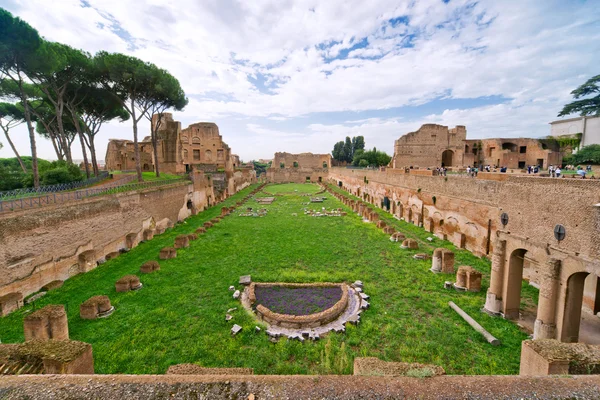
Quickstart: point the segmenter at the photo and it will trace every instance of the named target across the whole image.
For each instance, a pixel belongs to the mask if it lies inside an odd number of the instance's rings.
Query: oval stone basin
[[[257,285],[254,289],[254,294],[256,299],[254,306],[262,305],[274,313],[298,316],[315,314],[326,310],[334,306],[337,302],[341,300],[343,292],[341,286],[267,286]]]

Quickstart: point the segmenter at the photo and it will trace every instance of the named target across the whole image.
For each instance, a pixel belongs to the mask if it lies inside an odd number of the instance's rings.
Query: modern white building
[[[589,116],[585,117],[579,117],[560,120],[550,122],[551,128],[550,136],[554,136],[571,135],[579,133],[582,133],[581,147],[593,144],[600,144],[600,116]]]

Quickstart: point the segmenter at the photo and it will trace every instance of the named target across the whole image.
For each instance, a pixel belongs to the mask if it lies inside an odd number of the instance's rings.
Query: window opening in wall
[[[280,168],[283,168],[281,169],[285,168],[285,165],[282,161],[280,164]]]
[[[322,182],[322,177],[318,177],[318,182]]]
[[[323,162],[323,168],[328,168],[328,164],[325,162]]]
[[[307,176],[306,179],[307,182],[310,182],[311,181],[310,176]]]
[[[296,161],[293,162],[293,167],[296,168],[298,167],[298,162]]]
[[[200,160],[200,150],[193,150],[193,156],[194,160]]]
[[[519,151],[519,153],[523,154],[526,153],[526,148],[528,147],[524,146],[520,146]]]
[[[523,169],[521,168],[525,168],[526,164],[526,162],[524,161],[519,161],[518,164],[518,168]]]
[[[495,152],[495,147],[490,147],[488,150],[488,156],[491,157],[493,152],[494,150]]]

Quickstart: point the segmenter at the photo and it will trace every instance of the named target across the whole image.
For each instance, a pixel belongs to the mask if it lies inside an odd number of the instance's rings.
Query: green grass
[[[269,209],[268,215],[260,218],[228,216],[187,248],[178,250],[177,258],[160,262],[161,270],[141,277],[144,287],[137,292],[115,293],[114,282],[125,274],[139,274],[139,267],[144,261],[157,259],[160,248],[172,245],[176,235],[191,232],[220,213],[221,206],[231,205],[249,192],[249,188],[149,241],[87,273],[67,280],[63,286],[37,301],[37,307],[49,304],[67,304],[71,339],[92,343],[96,373],[126,373],[141,374],[164,373],[171,364],[193,362],[208,367],[251,367],[258,374],[351,374],[354,356],[375,356],[384,360],[439,364],[450,374],[518,374],[521,341],[527,338],[515,324],[480,312],[489,282],[490,263],[462,250],[456,252],[456,265],[471,265],[484,273],[482,293],[462,293],[443,289],[443,282],[455,277],[429,273],[430,261],[413,260],[412,254],[437,247],[455,248],[449,243],[436,239],[432,245],[425,240],[429,234],[418,227],[388,218],[398,229],[421,242],[422,248],[416,251],[403,250],[373,224],[363,222],[358,216],[314,218],[303,214],[308,198],[297,194],[319,192],[317,185],[286,185],[266,186],[269,193],[296,193],[278,197],[272,205],[260,206]],[[344,334],[332,333],[316,342],[281,341],[272,344],[264,332],[255,333],[254,326],[261,325],[233,299],[228,287],[237,284],[240,275],[251,274],[254,281],[275,282],[336,282],[362,280],[372,306],[363,313],[359,326],[349,326]],[[108,319],[88,321],[79,318],[79,305],[92,295],[108,294],[116,310]],[[0,338],[4,344],[23,341],[22,319],[32,307],[28,306],[0,320]],[[498,347],[491,346],[448,306],[448,301],[454,301],[503,343]],[[325,207],[345,207],[330,194],[326,193]],[[233,322],[242,325],[243,331],[233,338],[229,333]],[[232,322],[225,322],[225,312],[237,306]],[[252,199],[247,206],[258,207]]]

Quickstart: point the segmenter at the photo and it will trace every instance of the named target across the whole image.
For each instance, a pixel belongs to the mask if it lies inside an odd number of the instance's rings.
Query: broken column
[[[140,268],[140,272],[146,274],[151,273],[155,271],[160,269],[160,265],[157,261],[151,260],[153,261],[148,261],[141,266]]]
[[[482,274],[470,266],[460,266],[457,271],[455,287],[473,292],[479,292],[481,289],[481,282]]]
[[[13,292],[15,293],[10,293],[4,296],[0,297],[0,316],[5,316],[23,306],[23,296],[21,292]]]
[[[540,287],[536,321],[534,325],[534,339],[556,339],[556,302],[558,295],[560,281],[561,261],[551,257],[546,263],[546,268],[540,269]]]
[[[141,289],[142,285],[138,276],[134,275],[126,275],[118,280],[115,284],[115,288],[117,292],[127,292],[132,290],[136,290]]]
[[[108,316],[114,309],[111,305],[110,300],[108,296],[100,295],[98,296],[94,296],[84,302],[80,306],[80,317],[83,319],[95,319],[99,317]]]
[[[486,297],[486,302],[484,307],[484,311],[497,316],[500,312],[502,307],[502,296],[504,273],[504,268],[506,248],[506,240],[496,240],[494,244],[494,249],[492,258],[492,262],[490,284]]]
[[[419,247],[417,242],[413,239],[405,239],[402,244],[401,247],[401,248],[406,249],[418,249]]]
[[[451,251],[447,249],[443,249],[442,252],[442,265],[441,272],[443,273],[452,274],[455,272],[454,269],[454,253]]]
[[[68,340],[69,336],[67,316],[63,305],[48,305],[23,318],[25,341],[36,340]]]
[[[189,239],[187,235],[180,235],[176,237],[174,247],[177,249],[182,248],[189,247]]]
[[[176,258],[177,254],[177,250],[174,248],[170,247],[166,247],[166,248],[161,249],[159,254],[159,258],[163,260],[168,259]]]
[[[431,271],[437,273],[442,272],[442,258],[443,250],[445,249],[439,248],[438,248],[434,250],[432,260],[432,264]]]

